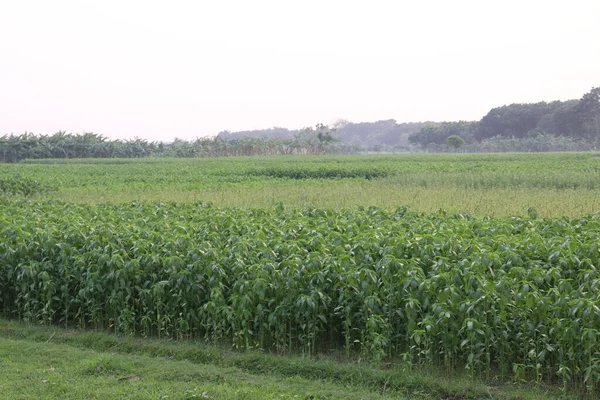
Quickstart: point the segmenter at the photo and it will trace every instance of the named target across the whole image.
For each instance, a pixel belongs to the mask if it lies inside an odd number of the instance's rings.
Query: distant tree
[[[576,109],[579,102],[577,99],[563,102],[550,114],[544,116],[538,124],[537,131],[542,132],[571,137],[580,137],[579,133],[581,130],[581,124]]]
[[[294,139],[291,145],[295,153],[300,154],[321,154],[326,153],[330,145],[339,140],[333,136],[335,129],[323,124],[317,124],[315,128],[309,127],[302,130],[294,136]]]
[[[454,135],[461,137],[464,141],[464,138],[471,138],[476,127],[476,122],[470,121],[460,121],[458,122],[443,122],[435,125],[427,126],[415,133],[409,136],[409,141],[414,144],[424,147],[431,145],[441,145],[446,143],[447,138]]]
[[[330,127],[323,124],[317,124],[316,126],[317,138],[319,142],[322,145],[326,145],[339,140],[333,136],[333,133],[337,130],[334,128],[330,128]]]
[[[553,108],[558,106],[556,102],[551,105],[545,102],[528,104],[512,104],[494,108],[485,116],[480,121],[475,136],[477,140],[498,136],[505,137],[513,137],[518,138],[525,137],[528,133],[536,128],[544,116],[553,112]]]
[[[348,120],[340,118],[341,119],[337,119],[332,125],[333,128],[337,130],[342,128],[351,123]]]
[[[600,139],[600,87],[593,88],[581,98],[575,108],[579,118],[581,130],[581,136],[586,139]]]
[[[341,142],[349,144],[356,144],[365,147],[371,147],[381,143],[379,138],[387,132],[388,132],[396,126],[396,121],[392,119],[388,120],[382,120],[374,122],[348,123],[337,128],[336,135]]]
[[[461,137],[457,135],[451,135],[446,138],[446,144],[451,147],[455,149],[457,149],[461,147],[466,143],[464,139]]]

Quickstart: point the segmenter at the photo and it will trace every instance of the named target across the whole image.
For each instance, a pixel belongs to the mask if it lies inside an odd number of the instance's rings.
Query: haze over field
[[[200,136],[212,136],[223,130],[246,130],[280,126],[295,129],[321,122],[330,123],[341,118],[356,122],[389,119],[408,121],[479,120],[492,108],[503,104],[574,99],[598,85],[600,73],[600,48],[596,43],[600,33],[600,2],[594,0],[554,1],[506,1],[499,5],[477,1],[326,1],[281,2],[273,1],[170,2],[146,1],[26,1],[0,3],[0,135],[29,132],[50,134],[62,129],[71,132],[96,132],[111,138],[143,137],[152,140],[190,139]]]

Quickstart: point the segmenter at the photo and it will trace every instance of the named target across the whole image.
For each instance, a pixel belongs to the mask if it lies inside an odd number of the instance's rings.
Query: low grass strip
[[[3,398],[39,399],[111,398],[145,399],[149,398],[282,399],[500,399],[528,400],[570,398],[554,388],[541,386],[534,388],[511,384],[488,384],[455,374],[449,375],[432,369],[408,370],[392,363],[378,366],[331,355],[308,358],[292,355],[284,356],[267,354],[259,351],[233,351],[226,347],[186,341],[159,340],[117,335],[96,331],[86,331],[34,326],[0,319],[0,370],[5,378],[0,387]]]

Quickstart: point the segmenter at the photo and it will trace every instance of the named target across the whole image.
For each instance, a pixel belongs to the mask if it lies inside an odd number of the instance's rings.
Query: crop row
[[[57,323],[88,328],[107,328],[126,333],[230,341],[237,346],[312,353],[332,349],[360,352],[376,360],[400,356],[408,362],[442,365],[452,368],[467,368],[474,373],[495,373],[527,379],[583,383],[593,390],[600,380],[600,301],[597,294],[600,288],[600,219],[596,216],[578,219],[492,219],[439,213],[421,214],[402,208],[392,211],[373,208],[333,211],[314,209],[292,210],[248,210],[208,208],[201,204],[147,203],[85,205],[0,199],[0,310],[5,316],[41,323]]]
[[[0,196],[28,196],[40,193],[51,191],[56,189],[41,183],[36,180],[20,176],[21,175],[13,175],[11,176],[0,176]]]
[[[60,164],[0,165],[0,176],[10,176],[17,173],[64,190],[86,187],[105,187],[119,192],[125,186],[147,189],[151,186],[196,189],[234,184],[253,184],[265,178],[286,180],[358,178],[390,178],[391,182],[409,186],[426,187],[449,186],[476,188],[532,188],[597,190],[599,186],[597,177],[600,170],[600,157],[594,153],[568,153],[564,154],[508,154],[486,155],[408,155],[333,157],[264,157],[205,159],[83,159]]]

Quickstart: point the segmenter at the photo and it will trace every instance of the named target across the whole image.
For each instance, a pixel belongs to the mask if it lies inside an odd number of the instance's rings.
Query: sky
[[[507,104],[574,99],[600,84],[600,0],[507,0],[503,1],[471,0],[362,0],[295,0],[144,1],[132,0],[0,0],[0,135],[27,132],[51,134],[61,130],[74,133],[93,132],[114,139],[142,138],[159,141],[214,136],[219,132],[284,127],[294,129],[340,121],[363,122],[392,119],[400,122],[478,120],[494,107]]]

